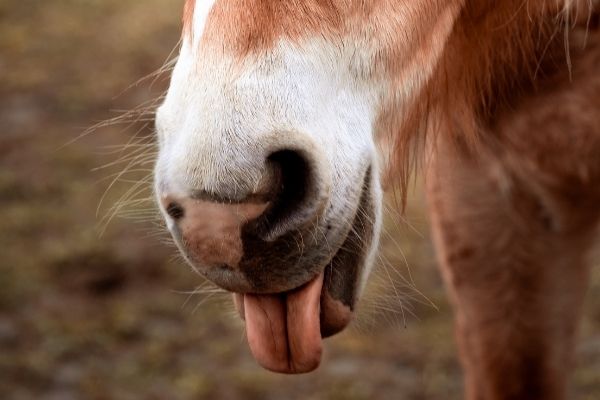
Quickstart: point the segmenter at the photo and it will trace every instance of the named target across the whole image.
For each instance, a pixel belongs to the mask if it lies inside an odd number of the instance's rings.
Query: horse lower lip
[[[325,283],[322,289],[320,301],[321,325],[321,334],[323,338],[327,338],[336,334],[343,330],[351,321],[353,316],[353,311],[350,307],[335,299],[329,294]],[[245,322],[244,294],[237,293],[233,293],[233,299],[236,310],[241,319]],[[285,295],[285,293],[280,294]]]
[[[234,303],[235,308],[239,315],[242,320],[245,320],[244,299],[244,296],[247,294],[241,293],[233,293],[232,295]],[[305,283],[297,288],[292,290],[278,293],[274,293],[271,295],[278,295],[285,296],[289,293],[302,287],[306,285]],[[325,286],[323,286],[323,291],[325,291]]]
[[[245,294],[241,293],[233,293],[233,299],[236,310],[242,320],[245,320],[244,299]],[[277,295],[286,296],[287,294],[298,290],[304,286],[309,283],[301,285],[297,288],[287,291],[279,293],[274,293],[271,295]],[[323,291],[325,291],[325,286],[323,286]]]

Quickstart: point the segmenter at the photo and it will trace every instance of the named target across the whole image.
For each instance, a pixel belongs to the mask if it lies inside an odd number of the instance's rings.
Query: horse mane
[[[407,187],[410,183],[413,171],[423,163],[425,148],[435,151],[435,140],[438,135],[445,135],[449,142],[475,152],[480,151],[486,135],[497,117],[525,94],[536,90],[537,85],[557,70],[570,66],[569,51],[569,31],[576,20],[586,19],[591,14],[593,6],[591,2],[568,1],[561,5],[557,2],[540,0],[536,1],[510,0],[499,2],[484,2],[477,0],[467,0],[460,13],[437,68],[424,89],[395,124],[386,128],[391,137],[392,147],[386,180],[400,190],[401,206],[406,204]]]

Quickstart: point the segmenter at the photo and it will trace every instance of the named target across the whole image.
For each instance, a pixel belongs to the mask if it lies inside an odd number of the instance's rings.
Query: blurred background
[[[461,375],[455,352],[451,315],[430,244],[421,191],[415,187],[406,216],[389,210],[377,269],[361,304],[360,315],[351,329],[327,341],[324,363],[317,373],[293,377],[271,374],[256,366],[245,343],[243,325],[234,313],[229,296],[206,284],[181,261],[156,217],[149,187],[153,155],[153,109],[167,85],[169,58],[179,39],[182,0],[0,0],[0,399],[454,399],[461,398]],[[579,399],[600,399],[600,270],[595,268],[582,323],[572,397]]]

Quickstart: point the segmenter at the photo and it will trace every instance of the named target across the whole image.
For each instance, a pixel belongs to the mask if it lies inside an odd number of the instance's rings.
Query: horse
[[[182,42],[166,98],[155,114],[159,146],[154,185],[158,205],[178,248],[195,271],[233,295],[236,308],[245,322],[248,345],[257,362],[271,372],[304,373],[319,367],[324,339],[341,331],[351,322],[374,261],[381,227],[383,187],[393,187],[399,194],[398,208],[402,208],[416,170],[424,177],[432,232],[440,268],[455,314],[456,335],[468,399],[565,399],[579,319],[590,268],[589,254],[596,238],[600,216],[600,42],[598,2],[594,0],[507,0],[500,2],[473,0],[187,0],[184,8]]]

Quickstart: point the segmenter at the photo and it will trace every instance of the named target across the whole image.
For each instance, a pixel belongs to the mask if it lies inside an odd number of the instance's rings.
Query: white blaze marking
[[[192,23],[195,41],[203,35],[206,24],[207,19],[214,5],[215,0],[197,0],[195,6]]]

